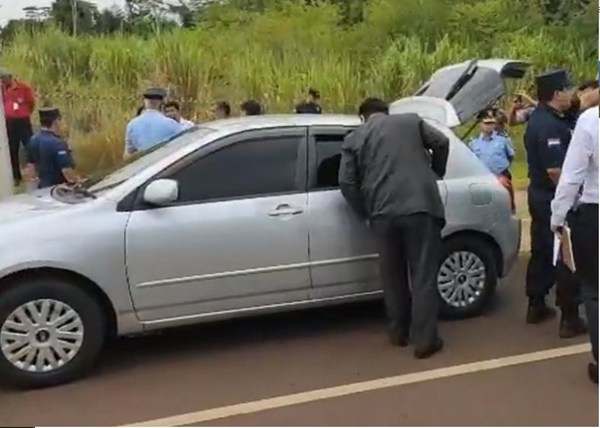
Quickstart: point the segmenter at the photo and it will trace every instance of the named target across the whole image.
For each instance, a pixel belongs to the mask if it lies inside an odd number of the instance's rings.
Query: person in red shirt
[[[35,109],[35,94],[32,88],[24,82],[14,79],[11,72],[6,70],[0,70],[0,81],[6,121],[6,125],[9,143],[11,163],[15,185],[18,186],[22,179],[19,157],[20,146],[26,147],[33,133],[32,131],[31,116]]]

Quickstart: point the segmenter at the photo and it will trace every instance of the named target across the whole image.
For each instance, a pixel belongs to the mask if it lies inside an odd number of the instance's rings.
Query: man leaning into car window
[[[442,244],[441,231],[445,223],[445,214],[436,179],[445,175],[449,151],[449,139],[415,114],[388,115],[388,105],[380,99],[369,98],[359,107],[359,115],[364,121],[363,125],[346,137],[343,144],[339,180],[342,194],[358,215],[368,220],[374,233],[377,246],[386,307],[389,319],[389,338],[394,346],[406,346],[410,340],[414,346],[414,356],[419,359],[431,357],[442,349],[443,343],[438,334],[437,324],[439,297],[437,289],[437,264],[441,258]],[[431,156],[425,154],[430,150]]]

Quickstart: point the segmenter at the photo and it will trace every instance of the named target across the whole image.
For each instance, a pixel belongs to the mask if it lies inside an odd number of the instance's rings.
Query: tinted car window
[[[298,190],[296,180],[298,156],[301,138],[297,137],[283,137],[266,139],[248,140],[227,146],[200,159],[173,174],[171,178],[179,182],[180,189],[179,202],[192,202],[254,196],[292,192]]]
[[[339,187],[338,176],[341,158],[341,146],[346,134],[329,134],[325,135],[319,135],[315,136],[316,146],[317,168],[316,174],[317,178],[314,189],[333,189]]]

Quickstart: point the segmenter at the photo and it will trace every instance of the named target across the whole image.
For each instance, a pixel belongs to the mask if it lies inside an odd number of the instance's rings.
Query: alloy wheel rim
[[[41,299],[26,303],[16,308],[6,319],[0,329],[0,346],[3,355],[10,364],[21,370],[34,373],[42,373],[57,370],[71,361],[79,352],[83,343],[84,335],[84,329],[83,322],[79,314],[70,306],[62,302],[51,299]]]
[[[443,300],[449,305],[455,308],[464,308],[472,305],[481,297],[485,289],[486,277],[485,264],[479,256],[471,252],[465,251],[451,253],[443,262],[440,268],[438,276],[438,286],[439,292]]]

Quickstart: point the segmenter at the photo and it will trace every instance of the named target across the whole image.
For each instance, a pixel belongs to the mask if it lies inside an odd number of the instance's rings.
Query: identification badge
[[[548,147],[559,146],[561,144],[560,139],[548,139],[547,143]]]
[[[19,110],[20,106],[21,105],[17,102],[13,102],[13,110]]]

